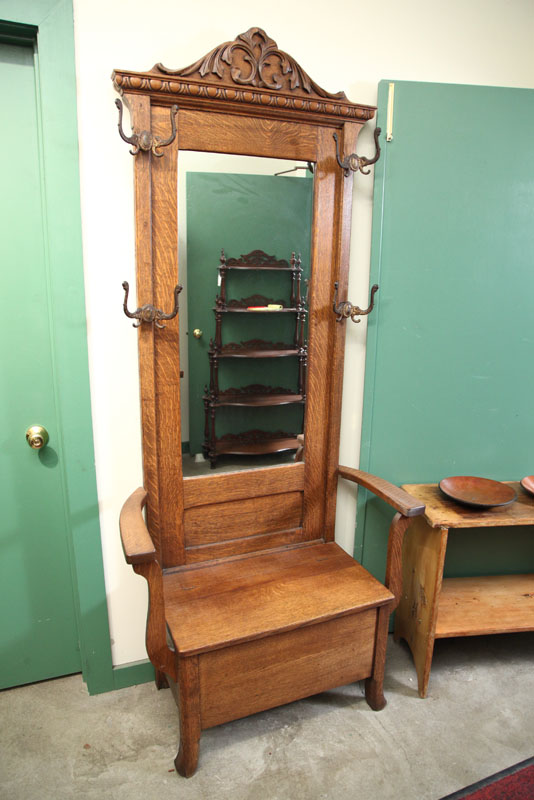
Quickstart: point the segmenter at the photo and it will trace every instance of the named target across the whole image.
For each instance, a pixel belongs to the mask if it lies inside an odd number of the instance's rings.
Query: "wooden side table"
[[[487,577],[443,579],[443,570],[449,529],[504,526],[534,525],[534,497],[526,493],[518,483],[509,482],[517,491],[518,499],[509,506],[481,510],[461,505],[444,497],[436,484],[416,484],[402,486],[408,493],[426,504],[425,515],[415,518],[406,533],[403,550],[403,587],[400,603],[396,613],[395,639],[404,638],[411,649],[417,673],[419,695],[424,698],[427,693],[435,639],[439,638],[534,630],[534,574],[504,575]]]

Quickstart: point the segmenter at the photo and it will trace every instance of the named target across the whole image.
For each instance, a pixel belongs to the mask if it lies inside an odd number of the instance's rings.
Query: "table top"
[[[439,489],[437,484],[408,484],[401,486],[404,490],[425,504],[425,517],[430,527],[459,528],[534,525],[534,497],[526,492],[521,486],[519,482],[503,482],[515,488],[518,499],[509,505],[484,509],[469,507],[456,502],[445,497]]]

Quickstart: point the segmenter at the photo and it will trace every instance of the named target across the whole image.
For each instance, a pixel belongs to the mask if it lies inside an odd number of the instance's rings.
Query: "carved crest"
[[[279,49],[276,43],[261,28],[253,27],[233,40],[220,45],[190,66],[182,69],[169,69],[159,62],[147,73],[114,70],[112,77],[118,93],[149,94],[164,105],[176,102],[181,110],[189,107],[219,109],[253,106],[255,115],[280,118],[306,115],[312,124],[320,124],[325,117],[335,121],[341,119],[365,121],[373,118],[375,107],[351,103],[343,92],[329,93],[316,84],[292,57]]]
[[[180,70],[170,70],[160,63],[155,68],[164,74],[182,77],[191,77],[197,75],[201,78],[216,76],[226,85],[249,86],[289,92],[335,100],[347,100],[343,91],[333,94],[327,92],[315,83],[293,58],[279,49],[275,41],[268,36],[262,28],[254,27],[239,36],[232,42],[227,42],[219,46],[190,66]]]

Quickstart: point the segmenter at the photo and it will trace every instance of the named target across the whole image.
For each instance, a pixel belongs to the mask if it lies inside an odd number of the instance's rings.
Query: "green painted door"
[[[3,146],[0,151],[0,172],[2,179],[0,226],[3,310],[1,318],[1,354],[2,372],[0,454],[2,506],[0,575],[2,626],[0,661],[0,688],[80,671],[81,667],[66,512],[60,424],[54,378],[54,362],[51,341],[52,320],[49,311],[49,278],[47,268],[42,172],[34,56],[32,48],[2,44],[0,48],[0,76],[3,105]],[[31,450],[24,435],[31,424],[43,424],[50,434],[49,444],[41,451]]]
[[[371,281],[380,285],[376,309],[369,319],[361,457],[361,467],[396,484],[434,482],[451,475],[476,475],[501,480],[517,480],[534,472],[534,318],[533,313],[534,291],[534,90],[396,82],[392,140],[383,146],[383,156],[376,166]],[[529,571],[534,567],[534,537],[531,530],[524,529],[455,531],[450,536],[444,574],[457,576]],[[357,521],[357,554],[374,574],[383,577],[388,523],[392,514],[382,501],[369,499],[360,491]],[[382,82],[379,91],[379,124],[385,129],[389,82]]]
[[[215,334],[214,300],[218,292],[218,267],[222,248],[228,258],[235,258],[258,249],[289,262],[293,251],[302,255],[303,280],[309,276],[311,219],[313,196],[313,179],[278,176],[197,172],[188,172],[187,177],[187,237],[189,392],[189,431],[190,453],[201,453],[204,439],[204,386],[209,384],[209,341]],[[258,384],[297,390],[298,361],[295,357],[270,359],[227,359],[220,365],[219,384],[221,389]],[[266,408],[224,408],[217,410],[216,435],[254,430],[301,432],[303,412],[300,404]],[[223,324],[223,343],[260,339],[268,341],[293,342],[295,320],[291,314],[254,315],[226,314]],[[289,274],[264,272],[253,274],[239,271],[227,277],[227,298],[244,298],[257,293],[276,300],[290,297]],[[195,327],[203,331],[201,338],[197,339],[192,335]]]

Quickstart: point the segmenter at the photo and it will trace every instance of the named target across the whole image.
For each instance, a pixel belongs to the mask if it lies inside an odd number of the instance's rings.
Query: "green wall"
[[[369,318],[360,467],[398,484],[436,482],[449,475],[478,475],[500,480],[517,480],[534,472],[534,316],[534,149],[531,142],[534,125],[534,91],[475,86],[395,82],[394,139],[383,146],[383,155],[375,169],[371,282],[380,283],[376,309]],[[457,575],[529,571],[534,567],[534,538],[530,529],[493,529],[452,533],[444,574]],[[356,554],[372,572],[383,578],[390,509],[361,490],[358,503]],[[388,82],[380,83],[378,123],[385,130]]]

